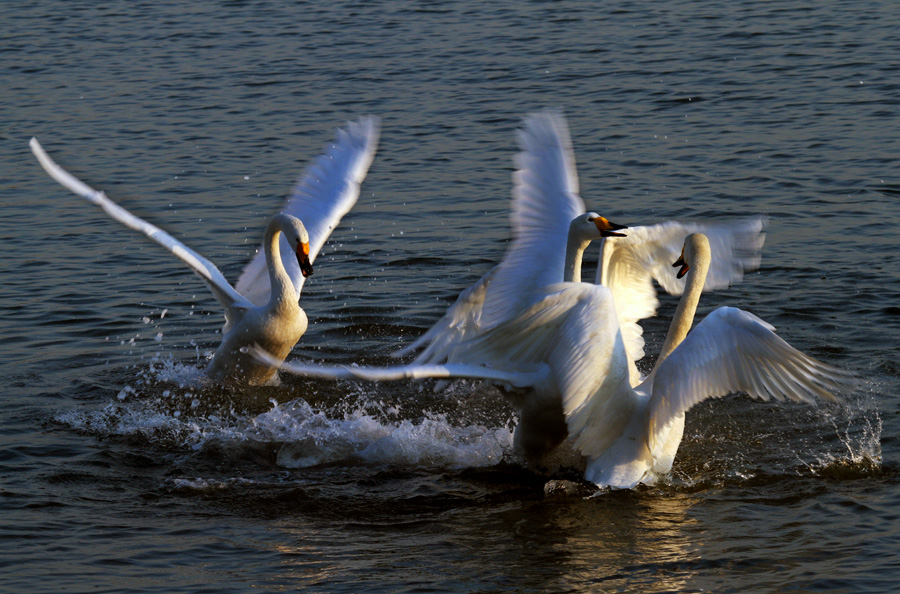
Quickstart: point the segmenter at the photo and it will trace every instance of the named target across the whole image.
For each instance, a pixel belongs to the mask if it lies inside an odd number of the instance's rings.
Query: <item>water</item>
[[[0,66],[0,158],[3,162],[0,292],[0,590],[112,592],[316,591],[327,592],[668,592],[890,592],[900,576],[898,441],[900,271],[895,243],[900,214],[897,146],[899,10],[895,3],[784,2],[761,3],[395,2],[270,3],[260,2],[14,2],[5,10]],[[572,470],[540,475],[521,468],[510,451],[514,416],[497,391],[464,381],[439,394],[428,384],[367,385],[286,378],[281,386],[239,391],[205,385],[198,373],[217,344],[222,315],[201,283],[157,246],[129,232],[45,177],[26,148],[32,134],[66,167],[126,206],[184,239],[235,280],[295,177],[345,120],[372,113],[384,121],[381,145],[356,207],[332,236],[301,299],[312,325],[292,356],[334,362],[389,363],[391,352],[426,329],[458,294],[500,259],[509,236],[507,217],[515,130],[523,115],[546,106],[565,108],[577,154],[582,193],[590,208],[626,225],[763,213],[771,218],[761,270],[730,290],[703,296],[701,314],[718,305],[740,306],[773,323],[791,344],[825,361],[859,372],[863,384],[841,407],[759,403],[735,396],[692,409],[672,475],[660,485],[590,498],[543,495],[547,480],[572,477]],[[649,353],[658,351],[674,301],[665,299],[660,317],[644,324]]]

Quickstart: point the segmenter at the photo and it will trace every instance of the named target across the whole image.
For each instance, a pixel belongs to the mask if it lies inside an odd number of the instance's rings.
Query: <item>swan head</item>
[[[690,269],[690,264],[701,251],[709,252],[709,244],[708,239],[703,233],[692,233],[686,237],[680,256],[671,266],[680,268],[676,275],[678,279],[682,278]]]
[[[301,221],[294,216],[283,214],[283,218],[282,231],[287,239],[291,248],[295,252],[303,277],[310,277],[313,273],[313,269],[310,258],[310,253],[309,236],[307,231]]]
[[[627,225],[621,225],[614,223],[594,212],[588,212],[573,219],[571,226],[579,235],[588,240],[607,237],[625,237],[625,234],[616,232],[619,230],[627,229]]]

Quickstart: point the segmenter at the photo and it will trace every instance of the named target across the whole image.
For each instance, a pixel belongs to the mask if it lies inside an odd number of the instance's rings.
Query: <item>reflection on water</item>
[[[405,506],[389,521],[346,522],[324,526],[293,517],[277,521],[277,528],[285,538],[272,548],[283,556],[276,573],[266,577],[266,587],[291,584],[297,587],[329,583],[337,571],[350,571],[365,584],[366,577],[396,571],[398,581],[411,588],[428,587],[441,591],[462,587],[478,589],[479,585],[525,583],[538,591],[683,591],[692,576],[691,565],[699,560],[696,521],[687,515],[697,500],[688,495],[612,494],[599,501],[513,501],[511,495],[505,503],[487,509],[483,504],[434,514]],[[430,552],[425,558],[409,554],[418,550]],[[332,541],[354,543],[336,549]],[[326,542],[327,556],[318,546]]]
[[[564,540],[553,547],[565,562],[560,577],[561,586],[582,591],[596,587],[605,591],[682,591],[691,576],[690,563],[699,559],[696,523],[687,513],[698,501],[688,494],[655,492],[643,489],[641,493],[608,493],[600,496],[602,501],[590,500],[567,506],[547,529],[566,535]]]

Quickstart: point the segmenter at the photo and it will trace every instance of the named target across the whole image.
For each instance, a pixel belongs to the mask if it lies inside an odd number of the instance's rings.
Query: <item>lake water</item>
[[[6,2],[0,52],[0,251],[0,590],[10,592],[888,592],[900,581],[900,342],[900,268],[896,242],[900,215],[900,5],[893,2],[448,2],[105,2]],[[631,225],[764,214],[770,219],[761,269],[731,289],[703,296],[700,315],[721,304],[744,308],[773,323],[796,348],[861,375],[861,385],[840,407],[761,403],[736,395],[692,409],[672,475],[658,485],[591,498],[543,496],[548,475],[526,471],[512,455],[513,413],[496,390],[463,381],[438,394],[429,383],[380,385],[286,378],[281,386],[238,391],[204,385],[198,377],[218,339],[222,313],[202,283],[170,255],[56,184],[38,167],[26,144],[35,135],[63,166],[212,259],[234,281],[296,177],[346,120],[370,113],[382,117],[381,143],[357,205],[331,237],[301,298],[312,325],[291,356],[338,363],[390,364],[390,354],[429,327],[461,291],[502,258],[509,235],[508,210],[516,129],[524,115],[550,105],[566,110],[586,204],[612,220]],[[676,301],[665,298],[658,317],[644,323],[649,353],[657,352]]]

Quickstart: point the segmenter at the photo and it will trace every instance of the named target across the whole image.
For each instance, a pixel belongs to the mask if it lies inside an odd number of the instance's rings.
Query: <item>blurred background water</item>
[[[183,592],[303,590],[329,592],[886,592],[900,579],[898,447],[900,280],[896,243],[900,209],[898,150],[900,7],[892,2],[472,2],[52,1],[36,3],[13,0],[5,5],[0,50],[0,315],[0,589],[6,591]],[[576,150],[582,193],[589,208],[628,225],[766,214],[770,224],[761,268],[732,289],[703,296],[700,315],[719,305],[737,305],[776,325],[784,338],[808,354],[860,373],[862,386],[839,407],[760,403],[736,395],[692,409],[672,475],[657,486],[593,497],[544,497],[544,482],[569,475],[527,472],[511,453],[512,411],[494,389],[463,381],[438,394],[429,383],[380,385],[287,378],[277,387],[237,390],[205,385],[200,372],[218,340],[222,314],[202,283],[161,248],[122,227],[45,176],[29,152],[27,140],[35,135],[62,165],[139,215],[181,237],[235,280],[296,177],[346,120],[370,113],[382,117],[381,144],[356,206],[327,243],[301,299],[312,324],[292,356],[332,362],[390,363],[390,353],[427,329],[459,294],[501,258],[509,237],[508,211],[516,129],[524,115],[547,106],[565,109]],[[658,351],[675,301],[665,297],[658,317],[644,324],[649,354]]]

